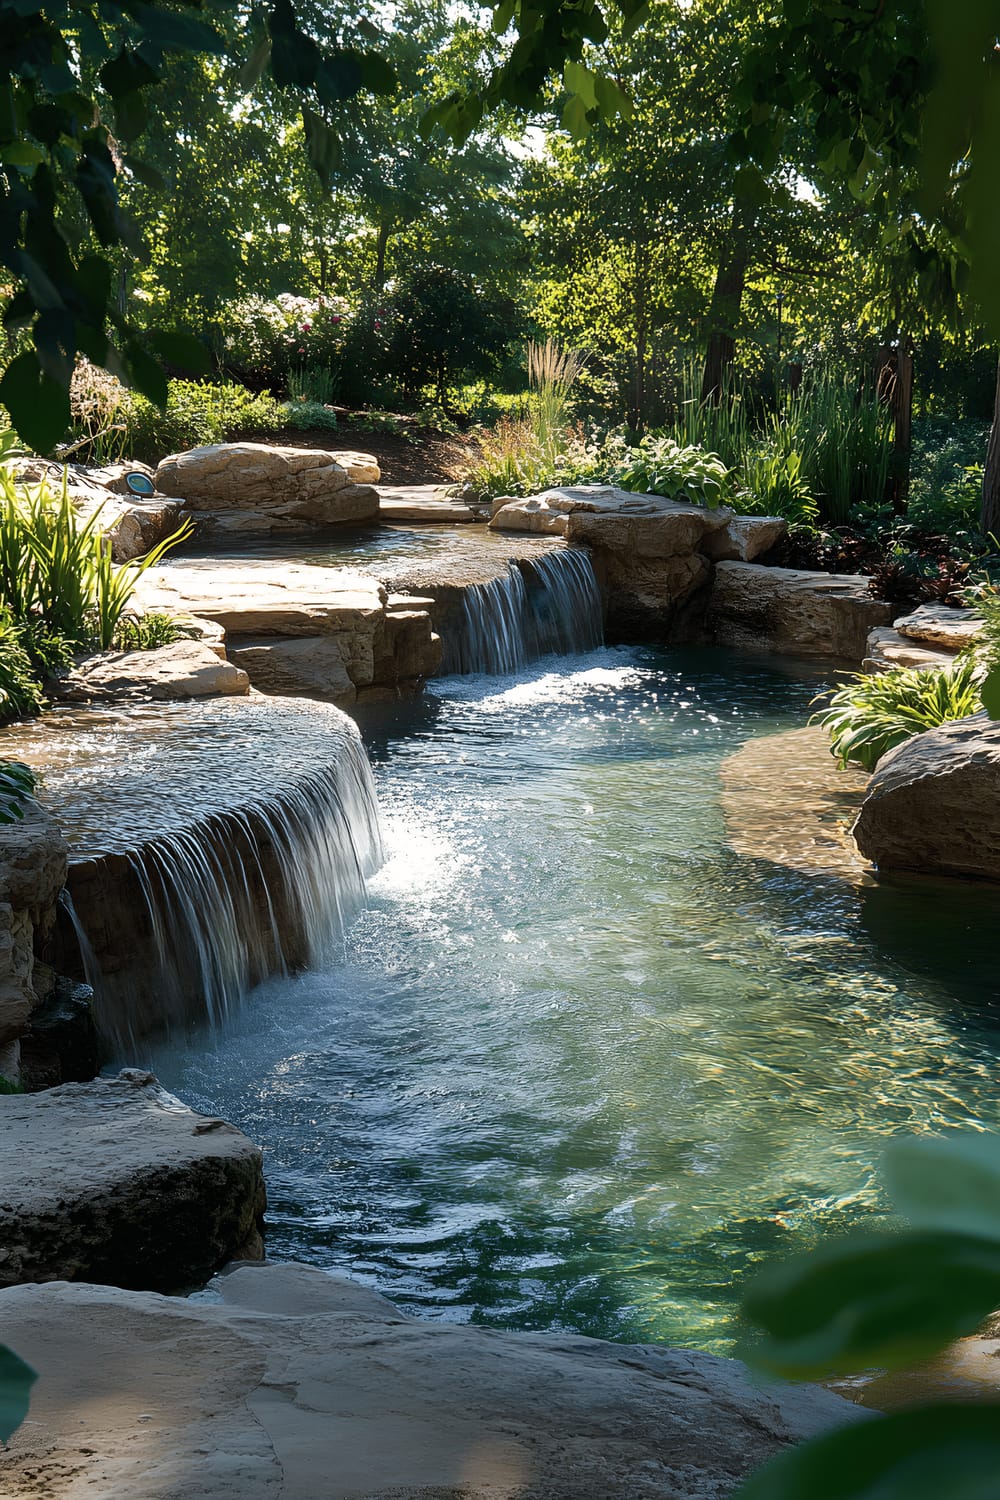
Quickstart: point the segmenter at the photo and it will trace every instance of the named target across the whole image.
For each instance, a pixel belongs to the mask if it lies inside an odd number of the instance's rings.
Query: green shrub
[[[178,380],[169,382],[167,407],[164,412],[134,392],[128,395],[125,417],[126,430],[125,445],[129,458],[156,465],[168,453],[273,431],[284,426],[286,407],[267,393],[255,394],[237,384],[211,384]]]
[[[338,428],[337,414],[326,405],[313,401],[291,401],[281,406],[281,420],[278,425],[297,430],[332,431]]]
[[[115,649],[121,651],[148,650],[172,643],[185,637],[187,633],[181,625],[171,617],[161,613],[133,614],[125,611],[119,618],[114,630],[112,644]]]
[[[825,706],[809,721],[827,726],[831,737],[831,752],[843,767],[855,760],[867,771],[872,771],[885,753],[910,737],[949,721],[961,719],[981,711],[982,667],[972,654],[958,658],[953,668],[899,668],[879,673],[858,673],[842,686],[822,696]]]
[[[25,801],[34,794],[36,786],[36,778],[30,768],[22,763],[13,761],[0,761],[0,823],[7,824],[23,818]]]
[[[986,449],[988,429],[978,422],[955,422],[935,418],[914,421],[911,454],[911,477],[907,520],[925,533],[950,535],[961,529],[978,530],[983,470],[982,459]]]
[[[34,717],[41,711],[43,700],[38,676],[22,640],[20,629],[7,609],[0,608],[0,722],[7,723],[20,718]],[[0,816],[0,822],[7,820]]]
[[[743,514],[781,516],[794,526],[812,525],[817,519],[818,507],[804,473],[801,453],[772,447],[763,447],[747,452],[743,460],[739,477],[739,488],[732,504]]]
[[[685,498],[695,503],[716,509],[731,493],[731,474],[718,454],[695,447],[680,448],[670,437],[650,436],[628,452],[614,476],[614,482],[629,490],[661,495],[671,499]]]

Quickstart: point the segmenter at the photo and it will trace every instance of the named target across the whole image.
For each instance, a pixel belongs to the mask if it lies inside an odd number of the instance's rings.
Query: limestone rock
[[[0,1046],[6,1046],[25,1031],[39,998],[34,981],[34,951],[36,930],[44,933],[53,921],[57,898],[67,878],[67,845],[53,818],[36,802],[28,800],[22,820],[0,826]]]
[[[873,775],[853,831],[861,852],[881,869],[904,869],[1000,880],[1000,725],[981,713],[913,736],[881,759]]]
[[[126,700],[148,700],[161,701],[247,694],[250,686],[248,675],[235,663],[220,658],[214,646],[206,641],[182,639],[151,650],[107,653],[85,659],[71,672],[53,683],[53,693],[64,701],[103,702]]]
[[[805,655],[827,656],[860,663],[866,655],[869,631],[892,622],[893,606],[870,596],[867,578],[861,575],[837,574],[764,566],[725,560],[718,564],[709,607],[709,620],[718,643]]]
[[[27,1092],[52,1088],[66,1082],[85,1082],[95,1078],[100,1066],[98,1038],[92,1010],[93,992],[89,986],[58,977],[50,995],[31,1015],[28,1029],[20,1039],[20,1083]]]
[[[786,1446],[828,1428],[868,1419],[871,1414],[816,1386],[762,1386],[736,1361],[657,1346],[618,1345],[573,1335],[518,1333],[405,1318],[375,1292],[303,1265],[239,1268],[213,1282],[221,1303],[197,1303],[105,1287],[61,1285],[13,1288],[0,1295],[3,1335],[39,1372],[30,1417],[0,1460],[0,1483],[8,1500],[75,1496],[83,1485],[106,1500],[176,1500],[196,1493],[208,1500],[414,1500],[723,1500],[747,1471]]]
[[[345,662],[342,641],[338,636],[324,635],[289,639],[232,637],[229,648],[231,660],[244,671],[255,688],[268,693],[309,696],[338,703],[349,703],[355,699],[356,689]]]
[[[89,479],[115,494],[134,498],[126,482],[126,475],[137,473],[143,474],[155,486],[155,471],[153,467],[137,461],[113,463],[97,467],[89,467],[84,471]]]
[[[865,657],[862,664],[864,669],[870,671],[883,671],[898,667],[923,669],[928,668],[953,667],[955,660],[955,652],[936,649],[902,634],[894,627],[882,626],[871,631],[868,637]]]
[[[927,604],[918,607],[909,614],[896,620],[895,627],[899,633],[915,641],[938,647],[955,653],[967,646],[975,639],[982,627],[982,620],[973,610],[956,608],[943,605]]]
[[[706,549],[710,558],[717,561],[732,560],[751,562],[766,553],[788,533],[788,524],[785,518],[733,515],[724,529],[714,532],[707,538]]]
[[[444,485],[414,485],[392,486],[379,485],[379,519],[386,524],[413,523],[426,524],[463,524],[476,522],[477,514],[461,499],[449,495],[449,487]]]
[[[64,481],[76,512],[85,522],[98,513],[100,533],[111,541],[113,561],[120,563],[142,556],[179,528],[183,503],[179,500],[160,495],[147,500],[140,500],[130,495],[124,485],[108,486],[101,477],[106,473],[129,472],[139,465],[116,465],[109,471],[62,465],[38,459],[17,461],[6,466],[18,481],[28,485],[46,482],[53,494],[60,494]]]
[[[172,1290],[201,1281],[232,1257],[258,1258],[262,1252],[260,1229],[264,1195],[260,1151],[233,1126],[195,1113],[165,1092],[149,1074],[127,1070],[116,1078],[69,1084],[37,1094],[0,1097],[0,1131],[5,1147],[0,1159],[0,1286],[23,1282],[84,1279],[133,1287]]]
[[[166,494],[181,497],[192,511],[227,517],[230,527],[236,514],[267,518],[269,530],[298,525],[326,525],[374,519],[378,513],[378,493],[373,487],[381,475],[375,458],[361,453],[305,449],[246,442],[215,444],[172,455],[161,462],[156,473],[156,486]]]
[[[321,634],[371,633],[384,608],[386,593],[375,577],[359,571],[280,563],[245,563],[215,568],[177,564],[149,570],[139,582],[136,598],[144,610],[192,614],[218,624],[229,634],[248,636],[313,636]]]

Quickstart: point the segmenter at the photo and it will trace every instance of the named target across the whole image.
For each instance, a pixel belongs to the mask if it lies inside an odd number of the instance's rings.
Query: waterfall
[[[343,715],[327,707],[270,700],[268,715],[253,715],[276,738],[275,710],[284,708],[289,726],[288,744],[274,743],[294,763],[253,766],[250,779],[241,745],[233,742],[230,781],[240,789],[225,807],[211,785],[190,787],[186,813],[169,797],[170,816],[128,847],[103,848],[71,861],[59,943],[94,988],[97,1027],[116,1057],[138,1060],[144,1035],[200,1021],[216,1025],[230,1018],[247,992],[266,977],[317,963],[363,904],[366,878],[380,865],[382,854],[373,779],[360,736]],[[314,707],[321,718],[309,765],[302,747],[294,759],[295,720]],[[236,738],[236,719],[219,712],[219,724]]]
[[[590,651],[603,644],[602,600],[589,552],[566,548],[511,562],[505,576],[466,588],[454,630],[444,631],[443,674],[507,674],[517,671],[534,658],[551,653],[568,654]]]

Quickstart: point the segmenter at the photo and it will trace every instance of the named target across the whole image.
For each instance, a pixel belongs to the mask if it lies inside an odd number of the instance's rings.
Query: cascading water
[[[572,654],[597,649],[603,642],[601,595],[589,552],[567,548],[510,563],[507,573],[489,582],[471,585],[465,590],[455,628],[444,632],[443,674],[509,674],[520,670],[531,660],[550,653]]]
[[[55,714],[17,733],[18,744],[10,749],[42,770],[47,799],[56,809],[71,843],[72,858],[62,925],[60,967],[80,966],[95,991],[95,1015],[102,1033],[117,1056],[134,1056],[143,1035],[194,1020],[223,1021],[251,988],[267,976],[317,962],[363,903],[366,879],[382,860],[372,773],[356,728],[345,715],[325,704],[271,698],[138,708],[117,713]]]

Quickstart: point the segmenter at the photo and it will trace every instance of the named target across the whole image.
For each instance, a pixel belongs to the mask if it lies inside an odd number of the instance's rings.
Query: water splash
[[[576,654],[599,648],[603,641],[601,596],[589,552],[568,548],[510,562],[507,573],[485,584],[476,584],[465,589],[457,630],[445,632],[443,674],[511,674],[523,668],[529,661],[549,653]]]

